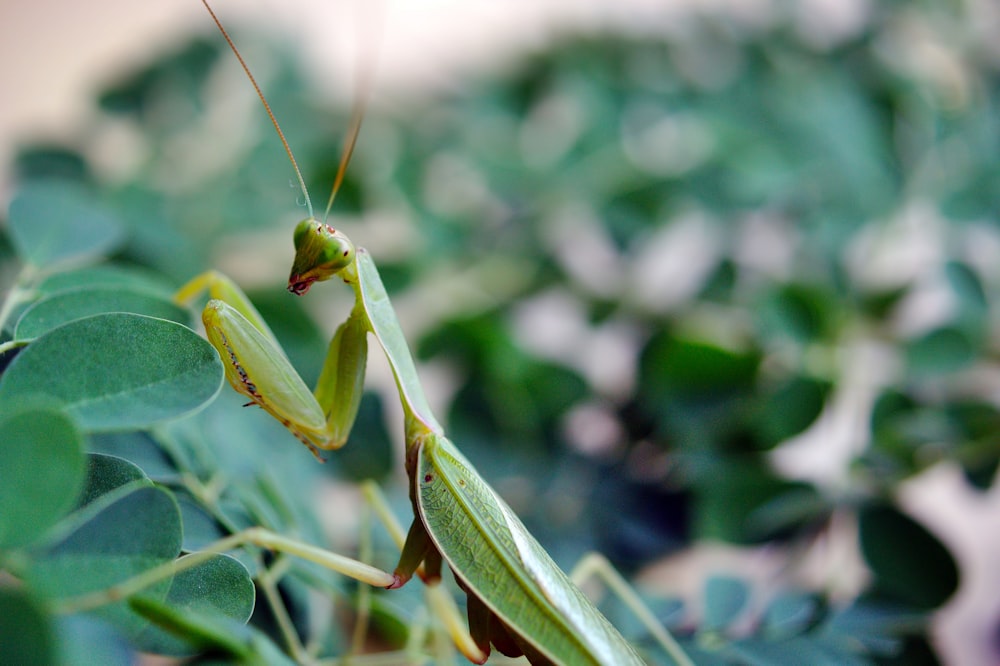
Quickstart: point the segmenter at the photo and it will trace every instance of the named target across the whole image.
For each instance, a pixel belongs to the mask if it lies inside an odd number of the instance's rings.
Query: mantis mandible
[[[287,152],[309,208],[309,216],[297,224],[293,236],[295,252],[287,290],[301,297],[317,282],[338,278],[353,288],[355,303],[348,317],[334,334],[314,393],[310,392],[245,294],[223,275],[211,271],[194,278],[177,293],[177,301],[188,303],[207,289],[211,297],[202,314],[207,337],[223,359],[227,379],[234,389],[277,419],[321,460],[320,452],[344,446],[358,411],[365,374],[368,335],[373,334],[390,363],[404,413],[405,461],[413,518],[394,572],[368,578],[346,571],[366,582],[394,589],[402,586],[417,572],[432,586],[440,579],[442,562],[446,561],[467,598],[468,632],[454,639],[468,659],[484,664],[492,647],[509,656],[525,655],[533,664],[645,664],[641,657],[547,554],[512,511],[451,442],[429,408],[401,328],[370,253],[354,244],[341,232],[314,217],[302,175],[278,123],[245,61],[206,0],[201,0],[252,82]],[[364,104],[358,101],[328,206],[328,213],[359,134]],[[689,663],[672,638],[650,616],[644,620],[676,662]]]

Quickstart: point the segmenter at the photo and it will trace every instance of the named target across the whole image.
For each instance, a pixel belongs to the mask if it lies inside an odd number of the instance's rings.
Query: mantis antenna
[[[346,170],[354,150],[360,131],[365,112],[367,100],[370,90],[368,83],[370,77],[365,75],[359,77],[356,88],[356,102],[351,117],[347,136],[336,175],[324,214],[324,223],[328,217],[333,203],[343,181]]]
[[[374,57],[362,59],[362,64],[367,63],[363,71],[358,71],[355,81],[355,103],[348,126],[348,131],[335,178],[324,214],[324,222],[327,220],[335,198],[341,186],[361,129],[371,91],[372,72]],[[374,25],[380,25],[381,21],[376,22],[369,19],[366,23],[370,29]],[[375,3],[376,8],[381,9],[381,3]],[[374,48],[376,54],[379,48]]]
[[[288,142],[263,92],[237,47],[209,4],[207,0],[201,0],[225,40],[233,52],[254,88],[280,140],[291,163],[304,197],[310,218],[314,217],[313,206],[303,176]],[[324,219],[328,216],[336,195],[342,184],[347,167],[353,153],[360,131],[370,90],[370,72],[358,77],[356,101],[352,114],[346,139],[331,192],[325,212]]]

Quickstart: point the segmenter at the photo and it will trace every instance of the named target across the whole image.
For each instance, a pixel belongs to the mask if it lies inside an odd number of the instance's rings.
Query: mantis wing
[[[420,516],[431,538],[458,578],[511,629],[554,663],[577,664],[607,664],[644,666],[644,662],[631,646],[552,560],[503,500],[496,494],[448,439],[433,435],[426,438],[418,457],[418,505]]]

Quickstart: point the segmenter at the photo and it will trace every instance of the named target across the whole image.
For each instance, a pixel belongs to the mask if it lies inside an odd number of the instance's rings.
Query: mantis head
[[[297,224],[294,234],[295,257],[288,282],[288,291],[297,295],[304,295],[314,282],[330,279],[353,262],[355,257],[355,247],[345,234],[322,222],[313,217],[308,217]]]
[[[294,233],[294,244],[296,253],[288,283],[288,291],[296,295],[304,295],[314,282],[329,279],[350,265],[355,259],[355,246],[345,235],[314,217],[312,205],[306,185],[293,153],[275,116],[261,89],[238,49],[206,0],[203,3],[255,89],[292,165],[309,212],[309,217],[298,223]],[[326,209],[328,215],[336,195],[341,185],[358,137],[364,115],[367,77],[359,77],[359,88],[361,93],[355,106],[335,179]]]

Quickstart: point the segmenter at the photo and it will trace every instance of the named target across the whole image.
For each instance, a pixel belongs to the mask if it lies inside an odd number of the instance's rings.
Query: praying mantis
[[[645,664],[644,660],[546,553],[513,512],[452,443],[430,409],[400,325],[370,253],[352,243],[346,235],[314,217],[305,184],[293,154],[266,99],[234,43],[206,0],[201,0],[250,79],[290,159],[310,213],[296,225],[293,236],[295,252],[287,291],[304,296],[315,283],[338,278],[351,287],[356,301],[348,317],[334,334],[314,393],[309,390],[246,295],[229,278],[211,271],[195,277],[177,292],[176,301],[190,303],[207,291],[210,298],[202,313],[206,336],[224,361],[226,378],[235,390],[276,418],[320,460],[322,451],[335,450],[346,443],[359,408],[367,360],[369,334],[373,335],[389,361],[404,413],[405,459],[413,516],[396,569],[390,573],[337,556],[337,570],[373,585],[399,589],[417,572],[435,590],[445,561],[467,598],[468,628],[460,621],[450,623],[454,643],[473,663],[485,663],[493,647],[507,656],[526,656],[532,664]],[[688,658],[643,605],[632,606],[675,663],[690,664]],[[364,105],[358,102],[328,205],[329,211],[359,134]],[[300,554],[316,549],[291,547],[286,540],[260,538],[255,543]]]

